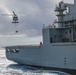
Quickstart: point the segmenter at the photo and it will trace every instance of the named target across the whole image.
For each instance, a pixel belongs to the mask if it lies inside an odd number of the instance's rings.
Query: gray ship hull
[[[76,70],[76,43],[56,43],[54,44],[48,44],[47,46],[43,45],[43,46],[30,47],[22,46],[18,46],[6,47],[6,57],[10,60],[14,61],[20,64],[30,65],[35,66],[39,66],[51,68],[66,71],[64,72],[69,71],[69,72],[73,71],[72,72],[74,71],[75,74]],[[18,50],[17,52],[14,50]]]

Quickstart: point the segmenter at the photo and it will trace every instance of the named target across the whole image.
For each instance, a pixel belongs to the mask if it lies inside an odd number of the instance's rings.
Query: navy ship
[[[55,9],[56,15],[58,18],[59,19],[55,20],[53,25],[45,26],[44,24],[43,27],[42,31],[43,37],[43,42],[44,43],[40,42],[40,45],[21,45],[11,46],[7,46],[5,47],[6,51],[6,55],[7,59],[18,63],[21,64],[27,65],[40,67],[44,67],[48,68],[62,71],[72,74],[76,74],[76,0],[74,0],[74,4],[65,3],[62,1],[57,4],[59,5],[56,5]]]

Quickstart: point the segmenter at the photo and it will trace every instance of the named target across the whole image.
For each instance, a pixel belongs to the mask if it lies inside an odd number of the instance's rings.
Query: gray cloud
[[[18,40],[20,44],[20,39],[22,40],[26,39],[24,38],[35,37],[40,36],[41,38],[42,32],[42,28],[43,24],[47,25],[52,24],[55,17],[54,15],[54,11],[55,5],[54,1],[50,0],[0,0],[0,5],[1,3],[0,8],[0,14],[12,14],[12,11],[15,11],[17,14],[19,18],[19,25],[18,23],[17,27],[19,31],[19,33],[17,34],[15,34],[16,26],[10,22],[12,22],[12,17],[0,15],[0,35],[3,36],[3,40],[5,41],[4,43],[9,40],[10,40],[10,43],[12,38],[18,45]],[[17,38],[15,37],[11,37],[11,36],[8,38],[7,36],[9,35],[24,35],[24,34],[27,36],[23,36],[23,39],[18,36]],[[0,40],[2,40],[2,37],[0,37]],[[14,43],[13,40],[12,42]],[[6,36],[4,36],[5,34]]]
[[[54,6],[52,0],[50,3],[49,0],[5,0],[7,1],[3,2],[5,4],[3,4],[6,8],[3,8],[3,10],[7,11],[5,9],[7,8],[9,12],[11,12],[12,15],[12,12],[11,11],[15,11],[18,15],[21,14],[25,15],[21,17],[20,15],[19,18],[20,23],[19,25],[18,23],[20,32],[24,33],[32,31],[32,32],[35,31],[36,31],[36,32],[39,36],[41,34],[41,30],[42,24],[50,24],[53,20],[52,21],[53,17],[53,9],[51,9],[55,7]],[[11,29],[12,25],[12,24],[9,23],[12,21],[7,18],[9,17],[4,17],[3,15],[3,19],[1,15],[1,17],[2,21],[0,23],[3,27],[3,28],[5,31],[0,31],[2,35],[2,33],[3,33],[7,34],[5,33],[13,32],[13,29]],[[2,10],[2,13],[10,14],[7,12],[3,12]],[[15,28],[15,25],[12,26]],[[0,29],[2,30],[2,28]]]

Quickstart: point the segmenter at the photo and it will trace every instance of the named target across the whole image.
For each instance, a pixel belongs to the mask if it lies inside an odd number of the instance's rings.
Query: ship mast
[[[63,17],[65,16],[64,11],[68,9],[67,8],[62,0],[57,6],[56,5],[55,11],[57,14],[55,15],[59,18],[58,19],[55,23],[58,23],[58,28],[62,28],[63,26]]]

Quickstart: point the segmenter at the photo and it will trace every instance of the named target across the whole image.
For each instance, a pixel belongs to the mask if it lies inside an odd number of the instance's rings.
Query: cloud
[[[6,36],[1,38],[0,36],[0,43],[1,41],[0,46],[4,47],[14,45],[12,46],[19,45],[30,45],[34,44],[39,45],[42,40],[42,36],[37,36],[29,38],[25,36],[20,35],[22,36],[10,36],[6,37]],[[6,38],[6,39],[5,40],[5,38]],[[11,38],[12,38],[12,39],[11,40]],[[25,38],[25,39],[24,40],[24,38]],[[4,40],[4,41],[3,42],[3,40]]]
[[[53,8],[52,10],[53,5],[52,1],[48,0],[47,1],[45,0],[12,0],[14,1],[10,0],[6,0],[4,3],[4,0],[3,1],[3,3],[1,0],[2,4],[1,9],[2,9],[5,11],[1,13],[12,14],[12,11],[15,11],[19,16],[19,14],[23,14],[25,15],[21,17],[20,15],[19,18],[20,24],[18,24],[19,26],[18,25],[20,32],[25,33],[28,35],[27,33],[31,32],[30,31],[34,32],[34,31],[39,35],[41,35],[41,31],[38,33],[37,33],[40,27],[40,31],[42,26],[45,22],[45,24],[50,24],[52,22],[51,17],[53,17],[51,14],[53,10]],[[8,16],[6,16],[4,17],[3,15],[3,19],[1,16],[2,21],[0,22],[3,27],[3,29],[6,31],[1,31],[0,30],[1,34],[9,34],[9,32],[12,33],[13,32],[15,27],[17,27],[15,25],[11,26],[13,25],[9,23],[12,21],[11,18],[7,20]],[[5,23],[3,23],[4,20]],[[13,30],[12,28],[13,26]]]
[[[41,37],[42,35],[42,28],[43,24],[47,25],[52,24],[54,19],[55,19],[54,8],[55,8],[55,4],[57,4],[57,2],[61,1],[59,0],[52,0],[54,1],[50,0],[0,0],[0,14],[12,14],[12,11],[16,11],[14,12],[18,15],[19,19],[19,24],[17,24],[17,30],[20,32],[17,34],[15,33],[16,29],[16,25],[14,24],[12,24],[12,17],[8,16],[4,16],[0,15],[0,38],[1,40],[3,36],[3,42],[6,42],[7,44],[8,40],[10,40],[9,43],[13,42],[14,40],[16,45],[17,44],[19,43],[18,41],[20,41],[21,41],[22,44],[22,40],[23,41],[26,40],[27,37],[31,40],[30,38],[33,37]],[[35,40],[39,38],[32,38],[33,41],[33,39]],[[21,38],[22,39],[19,39],[17,38]],[[72,0],[68,1],[70,2]],[[69,0],[64,0],[67,1]],[[22,36],[25,35],[27,36]],[[23,43],[25,44],[24,41]],[[10,34],[10,38],[9,36]],[[19,40],[17,41],[17,40],[17,39]],[[13,41],[11,41],[12,39]]]

